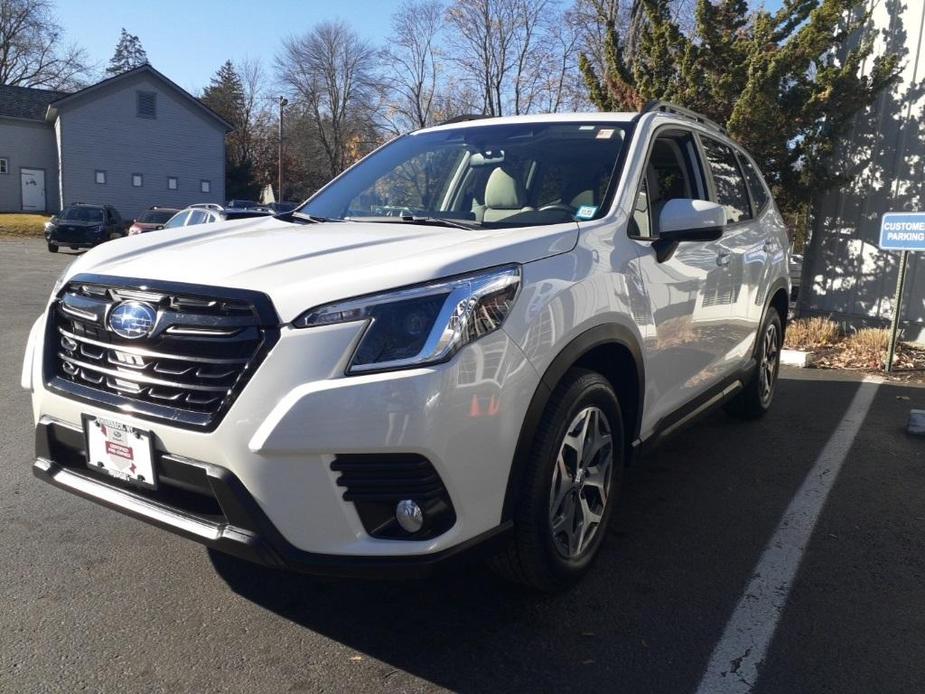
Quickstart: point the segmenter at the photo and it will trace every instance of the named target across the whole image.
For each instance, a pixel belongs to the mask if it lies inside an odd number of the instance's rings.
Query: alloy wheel
[[[549,501],[549,517],[554,543],[560,554],[569,559],[577,559],[586,551],[599,531],[610,491],[614,460],[611,428],[606,415],[599,407],[591,406],[581,410],[570,423],[559,449],[552,477]]]
[[[759,393],[762,403],[767,404],[771,398],[777,374],[780,349],[777,324],[769,323],[764,336],[759,367]]]

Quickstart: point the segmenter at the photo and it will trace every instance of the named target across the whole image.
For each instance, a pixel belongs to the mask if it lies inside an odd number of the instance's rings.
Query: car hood
[[[138,280],[158,280],[264,291],[272,299],[282,322],[289,322],[306,310],[324,303],[503,264],[528,262],[571,250],[577,241],[578,227],[575,223],[513,229],[467,230],[412,224],[335,222],[306,224],[292,223],[274,218],[256,218],[166,230],[152,234],[131,236],[104,244],[78,258],[66,273],[65,279],[84,273],[123,277]]]

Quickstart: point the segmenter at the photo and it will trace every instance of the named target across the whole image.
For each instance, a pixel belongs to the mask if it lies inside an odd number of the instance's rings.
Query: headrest
[[[524,206],[526,194],[522,185],[499,166],[492,171],[487,182],[485,190],[485,206],[494,209],[519,209]]]
[[[590,189],[578,193],[570,202],[570,206],[576,208],[584,206],[592,206],[595,204],[594,199],[594,192]]]

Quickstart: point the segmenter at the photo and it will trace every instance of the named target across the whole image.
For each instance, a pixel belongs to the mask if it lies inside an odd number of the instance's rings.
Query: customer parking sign
[[[911,213],[887,213],[883,215],[880,234],[879,247],[883,250],[917,251],[925,250],[925,212],[913,212]]]

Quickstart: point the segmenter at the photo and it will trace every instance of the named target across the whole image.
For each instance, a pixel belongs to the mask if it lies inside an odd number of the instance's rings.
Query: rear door
[[[707,301],[712,301],[726,313],[725,323],[729,332],[724,359],[731,369],[737,367],[751,355],[755,336],[763,307],[763,302],[759,292],[765,272],[767,252],[765,245],[767,239],[754,215],[749,191],[737,152],[731,145],[701,133],[700,138],[709,177],[711,198],[726,209],[727,225],[718,244],[718,261],[724,268],[724,272],[716,275],[717,284],[707,288]]]

